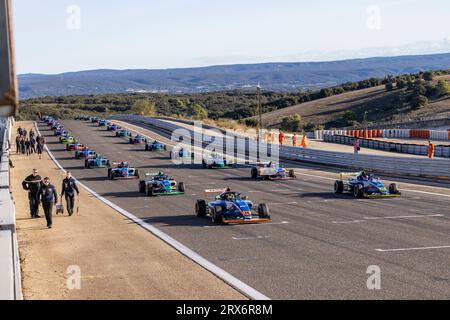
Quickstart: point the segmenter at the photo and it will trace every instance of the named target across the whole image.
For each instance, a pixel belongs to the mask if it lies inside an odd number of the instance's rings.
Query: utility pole
[[[365,111],[364,115],[364,119],[363,121],[364,121],[363,125],[365,130],[368,130],[368,124],[367,119],[368,111]]]
[[[258,105],[257,109],[258,115],[258,141],[260,141],[260,132],[262,129],[262,114],[261,97],[261,87],[258,83],[257,90],[257,95]]]

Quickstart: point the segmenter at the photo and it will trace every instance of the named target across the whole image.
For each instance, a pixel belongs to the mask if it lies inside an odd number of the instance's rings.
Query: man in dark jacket
[[[23,189],[28,191],[29,202],[31,217],[34,218],[40,218],[39,213],[39,193],[41,189],[42,183],[42,178],[38,174],[38,170],[33,168],[32,174],[25,179],[22,183]]]
[[[79,195],[79,190],[76,184],[75,180],[72,176],[70,171],[68,171],[65,178],[62,183],[62,189],[61,198],[65,195],[66,202],[67,204],[67,209],[70,217],[71,216],[73,215],[75,192]]]
[[[44,179],[42,187],[39,193],[39,197],[42,202],[43,208],[44,210],[47,223],[47,226],[50,230],[52,227],[52,211],[53,207],[58,201],[57,192],[55,187],[51,184],[50,183],[50,178],[46,177]]]

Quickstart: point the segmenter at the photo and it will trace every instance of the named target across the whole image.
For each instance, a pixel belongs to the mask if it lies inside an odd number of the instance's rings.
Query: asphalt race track
[[[174,166],[169,159],[169,152],[144,152],[144,145],[130,145],[127,140],[88,122],[65,121],[61,122],[77,139],[113,162],[127,161],[139,169],[141,176],[146,172],[163,171],[186,184],[187,191],[185,196],[150,198],[138,193],[138,180],[114,181],[107,180],[107,169],[84,169],[84,160],[74,160],[73,152],[67,152],[43,123],[38,126],[46,138],[50,149],[59,162],[78,179],[109,200],[155,226],[207,259],[272,299],[450,299],[450,192],[429,192],[425,186],[416,185],[418,192],[404,191],[402,198],[388,199],[355,199],[346,195],[338,196],[333,193],[333,179],[312,174],[299,175],[297,181],[255,181],[250,178],[250,169],[246,167],[226,170],[208,170],[195,165]],[[228,187],[245,195],[256,204],[268,203],[273,220],[271,224],[233,226],[215,225],[208,219],[197,218],[194,213],[195,201],[204,198],[204,189]],[[367,289],[368,267],[373,265],[381,267],[381,290]],[[311,168],[296,163],[297,170]],[[409,185],[407,190],[415,190]]]

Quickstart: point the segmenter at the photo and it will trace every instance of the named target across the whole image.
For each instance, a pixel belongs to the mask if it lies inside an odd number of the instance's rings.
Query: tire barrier
[[[314,132],[314,138],[318,140],[324,140],[324,135],[330,135],[347,136],[355,138],[367,139],[382,138],[389,138],[412,139],[422,139],[429,140],[427,139],[440,140],[450,140],[450,129],[447,131],[425,130],[407,129],[385,129],[383,130],[318,130]]]
[[[384,151],[427,156],[428,154],[428,146],[426,145],[409,144],[403,143],[399,143],[384,141],[369,139],[360,139],[360,146],[364,148],[379,150]],[[355,138],[347,136],[331,135],[324,135],[324,141],[332,143],[348,145],[353,145]],[[435,147],[435,156],[437,157],[450,158],[450,146],[440,145]]]

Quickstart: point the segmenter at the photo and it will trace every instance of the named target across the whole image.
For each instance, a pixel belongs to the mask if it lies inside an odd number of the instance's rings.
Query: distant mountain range
[[[218,66],[195,68],[156,70],[95,70],[65,73],[56,75],[32,74],[19,75],[19,89],[21,99],[36,97],[115,93],[138,92],[190,93],[231,90],[244,90],[253,88],[260,83],[266,91],[292,91],[309,88],[314,89],[338,85],[350,81],[359,81],[374,77],[380,77],[433,70],[450,69],[450,53],[442,54],[358,59],[327,62],[285,63],[273,63]]]

